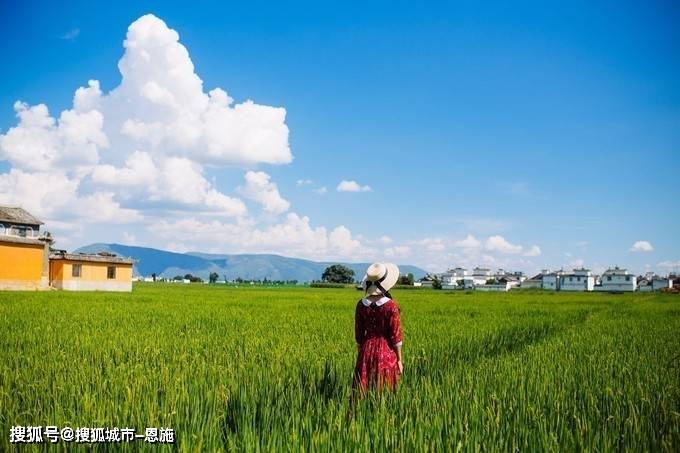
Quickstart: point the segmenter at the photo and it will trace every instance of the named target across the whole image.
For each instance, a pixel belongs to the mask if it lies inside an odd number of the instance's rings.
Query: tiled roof
[[[134,264],[134,259],[121,257],[111,254],[92,254],[68,253],[61,251],[53,252],[50,256],[50,260],[62,260],[77,261],[96,262],[118,264]]]
[[[36,218],[22,208],[20,207],[0,206],[0,222],[6,222],[34,226],[38,226],[44,224],[40,220]]]

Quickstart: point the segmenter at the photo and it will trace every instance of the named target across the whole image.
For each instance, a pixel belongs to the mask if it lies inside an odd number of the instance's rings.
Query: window
[[[13,228],[12,226],[13,233],[15,236],[22,237],[27,237],[27,229],[26,227],[14,226]]]
[[[81,277],[82,273],[82,265],[80,264],[73,264],[72,267],[72,277]]]
[[[107,278],[110,279],[115,279],[116,277],[116,267],[114,266],[108,266],[107,269]]]
[[[625,280],[628,281],[630,281],[630,276],[626,276]]]
[[[607,281],[611,281],[612,280],[611,276],[607,276]]]

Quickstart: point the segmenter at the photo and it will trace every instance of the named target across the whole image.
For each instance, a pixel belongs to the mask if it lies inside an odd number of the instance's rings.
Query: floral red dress
[[[355,317],[355,339],[359,346],[359,350],[354,375],[354,387],[364,391],[373,386],[380,388],[385,384],[395,391],[399,376],[398,361],[396,349],[402,343],[402,333],[399,308],[394,300],[385,298],[377,303],[369,304],[366,299],[360,300],[356,306]]]

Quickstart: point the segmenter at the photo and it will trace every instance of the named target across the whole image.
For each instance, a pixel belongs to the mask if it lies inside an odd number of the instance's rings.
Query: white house
[[[594,290],[599,291],[619,292],[624,291],[635,291],[637,288],[637,278],[635,275],[631,275],[626,269],[620,269],[618,266],[612,269],[611,268],[604,272],[601,278],[601,284],[594,287]]]
[[[652,292],[653,290],[652,283],[651,279],[643,278],[638,281],[638,291],[643,292]]]
[[[565,273],[560,276],[560,290],[565,291],[593,291],[595,284],[595,278],[589,269],[582,268],[580,269],[575,269],[570,273]]]
[[[468,273],[466,269],[458,267],[454,268],[456,269],[451,269],[441,274],[440,278],[443,286],[456,286],[458,281],[463,279]]]
[[[522,289],[538,289],[542,288],[543,281],[543,274],[537,274],[536,276],[523,280],[520,285]]]
[[[563,274],[563,270],[552,272],[548,270],[544,270],[542,273],[542,288],[549,290],[559,290],[561,282],[561,275]]]
[[[661,277],[657,276],[652,279],[652,291],[656,291],[664,289],[671,289],[673,286],[673,281],[669,278]]]
[[[511,276],[506,276],[496,280],[495,279],[495,283],[479,285],[475,285],[475,289],[479,291],[508,291],[512,288],[519,285],[520,281],[516,278]]]
[[[527,279],[527,278],[522,271],[507,271],[501,268],[499,268],[495,274],[490,277],[497,280],[504,277],[511,277],[517,279],[520,283]]]
[[[477,267],[473,269],[472,278],[473,285],[477,286],[480,285],[485,285],[487,281],[492,278],[492,275],[490,269]]]
[[[434,277],[428,274],[422,278],[417,282],[414,282],[414,286],[419,286],[423,287],[432,288],[433,286],[434,281]]]
[[[655,275],[649,275],[642,279],[638,283],[638,291],[644,292],[659,291],[663,289],[668,289],[672,288],[672,280],[669,278],[662,277]]]

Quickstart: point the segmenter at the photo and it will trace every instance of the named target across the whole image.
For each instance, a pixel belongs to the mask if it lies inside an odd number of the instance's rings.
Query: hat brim
[[[397,282],[400,276],[399,268],[396,264],[383,262],[382,264],[386,267],[387,271],[387,276],[383,282],[381,282],[381,286],[388,292]],[[380,289],[375,285],[372,284],[366,288],[366,295],[370,296],[381,295],[382,293]],[[366,275],[364,275],[364,282],[366,282]]]

